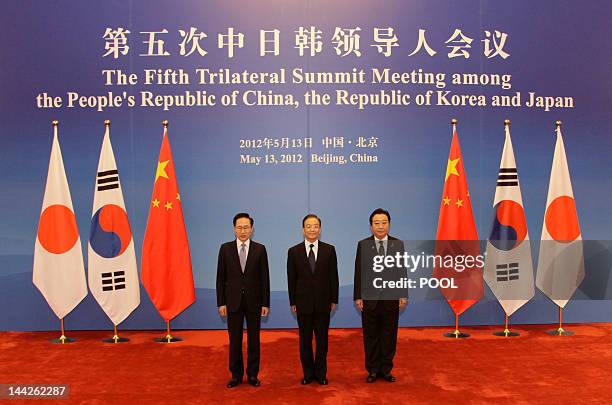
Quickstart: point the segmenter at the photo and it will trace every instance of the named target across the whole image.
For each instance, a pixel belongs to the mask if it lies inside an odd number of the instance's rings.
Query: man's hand
[[[297,309],[296,305],[291,305],[291,310],[293,313],[297,313]]]
[[[406,298],[401,298],[399,301],[399,308],[402,309],[407,305],[408,301],[408,299]]]
[[[268,316],[269,311],[269,307],[262,307],[261,314],[262,317],[264,317]]]
[[[222,317],[226,317],[227,315],[227,309],[226,305],[224,305],[219,307],[218,306],[218,311],[220,316]]]
[[[363,311],[363,301],[362,299],[358,299],[354,301],[356,302],[355,303],[357,307],[358,307],[360,311]]]
[[[335,303],[331,303],[330,308],[330,312],[334,311],[335,307],[336,309],[337,304]]]

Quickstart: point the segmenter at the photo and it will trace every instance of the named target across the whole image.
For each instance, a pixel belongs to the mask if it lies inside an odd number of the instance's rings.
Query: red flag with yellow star
[[[478,301],[483,296],[483,266],[477,260],[480,250],[477,231],[472,210],[465,171],[455,125],[453,122],[453,136],[448,161],[440,210],[436,240],[436,254],[440,258],[435,261],[434,276],[439,279],[452,279],[455,287],[440,287],[441,292],[447,300],[454,313],[458,316]]]
[[[168,136],[166,128],[163,138],[156,173],[148,220],[142,250],[142,282],[156,308],[165,321],[170,321],[196,300],[188,240],[182,211],[180,198]]]

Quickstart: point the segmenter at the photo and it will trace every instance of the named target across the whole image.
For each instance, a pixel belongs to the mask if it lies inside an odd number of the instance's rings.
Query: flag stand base
[[[451,338],[466,338],[470,336],[470,335],[466,333],[460,332],[458,328],[459,326],[459,315],[455,314],[455,328],[454,332],[447,333],[443,334],[443,336]]]
[[[161,343],[171,343],[178,342],[182,341],[182,339],[178,337],[175,337],[170,335],[166,335],[166,336],[158,338],[152,339],[156,342]]]
[[[59,338],[55,339],[52,339],[51,342],[55,344],[61,344],[72,343],[76,341],[75,339],[66,337],[66,336],[62,334]]]
[[[508,329],[506,329],[503,331],[494,332],[493,335],[497,336],[506,337],[515,337],[520,336],[520,334],[516,332],[513,332]]]
[[[104,342],[107,343],[123,343],[131,341],[127,338],[117,336],[119,335],[115,335],[111,338],[107,338],[101,340]]]
[[[75,342],[75,339],[66,337],[65,335],[64,320],[62,317],[60,320],[60,327],[61,335],[60,337],[56,339],[52,339],[51,342],[55,344],[62,344],[71,343]]]
[[[555,330],[550,330],[546,331],[547,334],[557,336],[570,336],[574,334],[574,332],[568,331],[564,329],[563,330],[562,324],[563,326],[563,316],[562,318],[563,308],[559,306],[559,328]]]
[[[453,332],[451,332],[443,334],[443,336],[451,338],[465,338],[470,337],[470,334],[461,332],[458,329]]]
[[[575,333],[574,332],[565,330],[562,328],[557,328],[559,329],[555,329],[546,331],[547,334],[557,336],[571,336]]]
[[[167,332],[166,336],[159,338],[155,338],[154,341],[160,343],[171,343],[178,342],[182,341],[182,339],[177,337],[174,337],[171,335],[170,322],[169,320],[166,320]]]
[[[507,314],[506,313],[505,320],[505,327],[503,331],[495,332],[492,334],[496,336],[507,337],[513,337],[520,336],[520,334],[516,332],[511,332],[509,329],[509,322],[508,324],[509,318]]]

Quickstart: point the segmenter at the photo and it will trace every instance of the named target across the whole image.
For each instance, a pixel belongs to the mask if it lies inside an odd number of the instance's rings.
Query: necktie
[[[246,262],[247,257],[246,256],[246,245],[247,244],[243,243],[241,245],[239,258],[240,262],[241,269],[244,274]]]
[[[313,272],[314,274],[316,261],[314,252],[313,247],[314,249],[314,244],[310,244],[310,250],[308,255],[308,259],[310,267],[312,274]]]
[[[384,244],[383,240],[379,241],[378,254],[378,255],[383,256],[385,255]]]

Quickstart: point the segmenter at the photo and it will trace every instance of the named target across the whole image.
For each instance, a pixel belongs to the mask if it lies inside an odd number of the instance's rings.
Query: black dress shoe
[[[311,383],[312,382],[312,378],[303,378],[300,383],[302,384],[300,385],[307,385]]]
[[[329,383],[329,381],[325,378],[322,378],[318,379],[319,384],[322,385],[328,385]]]
[[[372,383],[376,381],[377,379],[377,374],[375,373],[369,373],[366,380],[367,383]]]
[[[383,375],[383,379],[388,382],[396,382],[396,379],[392,374],[388,373]]]
[[[260,380],[255,377],[250,377],[248,378],[248,382],[251,386],[255,387],[259,387],[260,385]]]
[[[228,388],[233,388],[240,384],[241,384],[242,381],[240,379],[236,378],[231,378],[233,379],[230,379],[226,386]]]

